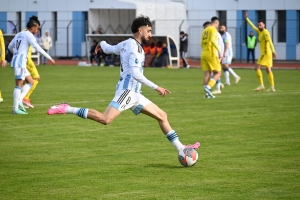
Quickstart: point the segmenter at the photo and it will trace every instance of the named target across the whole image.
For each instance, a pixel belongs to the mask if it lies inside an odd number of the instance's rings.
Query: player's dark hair
[[[40,26],[40,21],[39,21],[37,16],[33,16],[31,17],[30,17],[26,27],[28,28],[26,29],[31,29],[29,28],[34,27],[38,25]]]
[[[211,23],[214,23],[217,19],[219,22],[219,18],[215,16],[211,18]]]
[[[143,26],[147,26],[152,27],[152,23],[150,21],[149,17],[147,17],[142,15],[133,20],[133,22],[131,26],[131,30],[133,34],[134,33],[138,32],[138,29]]]
[[[261,22],[265,24],[265,21],[260,19],[258,21],[259,24]]]
[[[205,27],[211,24],[211,22],[209,21],[207,21],[203,23],[203,27]]]

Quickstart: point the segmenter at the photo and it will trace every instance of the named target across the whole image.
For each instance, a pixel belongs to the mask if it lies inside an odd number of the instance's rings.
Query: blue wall
[[[30,17],[33,16],[37,16],[38,18],[38,12],[26,12],[25,15],[25,20],[27,25],[27,21],[28,22]]]
[[[81,55],[82,49],[82,45],[81,45],[85,40],[85,23],[84,12],[73,12],[73,19],[72,40],[72,56],[83,56]]]
[[[3,34],[7,33],[7,12],[0,12],[0,29],[2,29],[3,33]]]
[[[298,42],[298,36],[299,28],[298,30],[297,11],[295,10],[287,10],[286,13],[286,21],[287,19],[286,26],[286,59],[289,60],[296,60],[296,46]]]
[[[252,30],[256,36],[257,36],[256,32],[253,30],[251,28],[245,20],[244,19],[244,14],[242,10],[238,10],[237,13],[237,32],[236,51],[236,59],[241,59],[241,57],[244,61],[247,57],[247,56],[246,36],[250,34],[248,33]],[[248,13],[248,17],[256,26],[257,22],[257,12],[252,10],[249,10]],[[244,29],[245,24],[243,23],[246,23],[247,25],[247,31],[245,34],[245,27]],[[242,45],[241,43],[242,40]]]

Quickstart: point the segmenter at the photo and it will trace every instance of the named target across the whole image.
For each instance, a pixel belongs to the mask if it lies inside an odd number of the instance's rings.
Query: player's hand
[[[51,63],[54,65],[55,65],[55,61],[52,59],[50,59]]]
[[[244,12],[244,17],[245,19],[248,18],[248,13],[246,9]]]
[[[276,52],[273,52],[273,56],[274,58],[278,58],[278,56]]]
[[[96,55],[101,48],[100,43],[101,42],[99,42],[96,47],[95,49],[95,53]]]
[[[172,93],[168,90],[164,88],[158,86],[155,90],[160,93],[160,95],[164,96],[162,97],[166,96],[167,93],[171,94]]]
[[[1,63],[2,68],[5,68],[7,63],[7,61],[6,60],[2,60]]]

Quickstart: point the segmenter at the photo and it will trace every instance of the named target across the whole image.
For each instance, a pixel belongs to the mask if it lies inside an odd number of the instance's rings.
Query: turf
[[[184,168],[178,163],[176,151],[161,132],[156,121],[146,116],[140,115],[136,117],[131,111],[124,112],[111,124],[105,126],[89,120],[84,120],[74,115],[60,115],[50,116],[46,114],[48,107],[56,103],[67,102],[73,106],[93,108],[103,112],[112,99],[119,74],[119,68],[103,67],[38,66],[41,81],[31,98],[35,108],[28,110],[29,115],[12,115],[12,93],[14,88],[13,71],[9,67],[0,70],[0,86],[4,100],[0,105],[0,199],[8,200],[31,199],[157,199],[279,199],[300,199],[300,103],[300,70],[274,70],[276,93],[260,92],[256,93],[252,90],[258,85],[256,76],[253,70],[235,70],[243,78],[239,84],[226,87],[216,99],[205,99],[202,84],[203,72],[198,69],[167,69],[149,68],[145,69],[145,75],[154,82],[171,90],[172,94],[163,98],[149,88],[143,86],[143,94],[168,113],[169,121],[178,134],[183,143],[201,142],[198,162],[194,167]],[[263,72],[266,84],[268,87],[267,75]]]

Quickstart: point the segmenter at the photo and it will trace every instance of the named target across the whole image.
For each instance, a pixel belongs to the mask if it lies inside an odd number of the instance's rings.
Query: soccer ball
[[[182,166],[183,165],[185,167],[189,167],[195,165],[198,159],[198,153],[195,149],[188,147],[187,147],[183,149],[178,153],[178,159]]]

